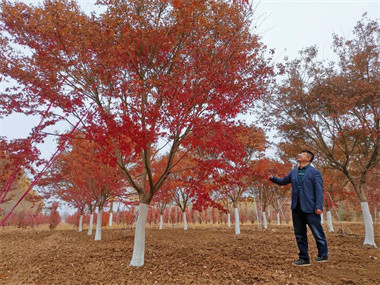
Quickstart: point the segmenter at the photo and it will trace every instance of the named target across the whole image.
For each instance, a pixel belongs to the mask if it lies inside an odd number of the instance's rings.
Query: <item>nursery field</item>
[[[185,232],[179,225],[158,230],[156,226],[148,226],[146,234],[145,266],[138,268],[128,266],[132,255],[134,228],[110,228],[102,230],[102,241],[93,242],[93,236],[88,236],[86,231],[78,232],[67,224],[62,224],[55,230],[50,230],[41,226],[36,229],[27,229],[5,228],[0,229],[0,284],[380,284],[380,249],[363,247],[364,227],[360,223],[344,223],[336,227],[337,233],[327,233],[330,256],[330,262],[319,264],[313,261],[310,267],[296,267],[291,264],[297,257],[297,250],[291,225],[272,226],[267,230],[258,230],[255,225],[243,225],[241,235],[235,236],[233,227],[209,225],[189,226],[189,230]],[[309,235],[311,257],[315,256],[316,252],[314,239]],[[376,242],[380,244],[380,224],[374,224]],[[347,233],[343,235],[340,231],[341,227]]]

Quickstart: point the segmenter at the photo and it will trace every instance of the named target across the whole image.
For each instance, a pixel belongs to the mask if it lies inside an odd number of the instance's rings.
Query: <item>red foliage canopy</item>
[[[31,6],[21,3],[1,2],[0,20],[3,37],[0,42],[0,68],[1,80],[15,79],[20,84],[2,94],[1,105],[27,113],[33,113],[37,106],[52,106],[56,118],[75,115],[79,118],[87,113],[90,105],[94,103],[94,111],[83,121],[88,137],[104,147],[105,155],[113,164],[117,163],[127,180],[139,195],[140,202],[149,204],[154,194],[160,189],[176,162],[174,158],[186,138],[193,148],[202,145],[202,138],[207,132],[217,134],[221,125],[230,123],[238,114],[246,111],[264,92],[271,70],[263,56],[264,47],[250,29],[252,8],[237,1],[207,0],[146,1],[132,0],[127,2],[115,0],[97,1],[106,8],[102,14],[89,16],[82,12],[75,1],[47,1],[41,6]],[[154,173],[151,163],[159,154],[162,142],[169,146],[163,152],[168,153],[165,167],[158,173]],[[26,48],[28,53],[15,53],[15,46]]]

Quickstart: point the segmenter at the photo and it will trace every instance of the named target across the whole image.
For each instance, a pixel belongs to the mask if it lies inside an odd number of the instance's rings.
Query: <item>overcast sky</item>
[[[272,0],[263,0],[261,1],[256,1],[257,5],[255,16],[255,20],[257,23],[257,31],[262,37],[264,43],[270,48],[275,48],[276,52],[275,61],[281,61],[284,56],[295,57],[300,49],[312,45],[318,45],[320,52],[320,57],[326,59],[335,59],[330,47],[332,42],[332,33],[336,33],[344,36],[348,38],[352,36],[351,32],[354,26],[364,12],[368,12],[368,17],[372,19],[379,19],[380,11],[380,0],[363,0],[359,1],[343,0],[305,0],[301,1],[293,0],[284,0],[280,1]],[[26,118],[22,116],[14,116],[4,119],[0,119],[0,135],[11,139],[16,138],[25,137],[32,127],[38,124],[39,118]],[[81,7],[88,12],[94,9],[94,4],[97,0],[79,0]],[[54,144],[42,148],[44,158],[49,157],[55,150]],[[36,3],[36,0],[26,0],[20,2],[31,3]]]
[[[349,38],[352,34],[352,30],[356,23],[361,17],[363,13],[367,12],[370,19],[379,19],[380,13],[380,0],[361,0],[357,1],[345,0],[291,0],[282,0],[278,1],[272,0],[263,0],[258,4],[256,16],[262,19],[262,23],[259,26],[259,31],[268,47],[272,48],[276,48],[278,55],[289,55],[291,58],[297,55],[297,52],[301,49],[308,46],[315,45],[319,47],[321,58],[329,59],[333,59],[334,55],[330,48],[332,41],[332,34],[335,33]]]

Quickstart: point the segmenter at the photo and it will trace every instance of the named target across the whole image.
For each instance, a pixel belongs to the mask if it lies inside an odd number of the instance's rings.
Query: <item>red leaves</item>
[[[123,192],[124,182],[120,172],[116,165],[109,165],[103,161],[104,155],[101,148],[96,144],[85,139],[77,134],[76,138],[72,141],[72,149],[60,156],[51,171],[49,177],[45,182],[45,185],[50,185],[51,194],[63,200],[77,208],[82,209],[86,205],[95,201],[102,206],[109,198],[120,196]]]
[[[105,6],[104,13],[90,17],[79,11],[74,2],[61,1],[47,2],[39,7],[29,7],[25,5],[2,3],[3,12],[0,19],[10,36],[2,42],[2,49],[7,51],[7,68],[3,67],[0,73],[18,81],[25,89],[20,98],[9,96],[1,103],[17,107],[19,111],[32,112],[33,104],[50,102],[61,109],[58,115],[85,114],[90,103],[96,104],[96,112],[84,119],[86,138],[92,140],[101,146],[100,163],[115,165],[117,161],[126,178],[136,191],[148,195],[147,201],[163,184],[151,182],[165,180],[174,162],[173,158],[184,143],[195,148],[208,148],[228,160],[234,160],[245,152],[244,148],[227,139],[236,135],[237,130],[227,128],[238,114],[247,110],[264,91],[262,84],[271,74],[271,70],[262,58],[263,46],[258,42],[258,38],[250,33],[250,21],[245,15],[250,13],[250,6],[240,4],[245,2],[222,1],[172,0],[166,5],[159,1],[142,2],[138,0],[124,1],[109,0],[98,2]],[[23,46],[31,52],[25,55],[12,53],[12,42]],[[163,168],[156,168],[153,163],[157,157],[168,157]],[[167,142],[171,153],[166,156],[167,148],[161,149],[161,142]],[[219,159],[220,164],[226,163]]]

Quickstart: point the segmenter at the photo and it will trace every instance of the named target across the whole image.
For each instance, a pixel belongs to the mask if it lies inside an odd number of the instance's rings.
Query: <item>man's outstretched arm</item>
[[[291,181],[291,172],[283,178],[279,178],[275,176],[271,175],[269,175],[269,180],[279,185],[286,185],[290,183]]]

